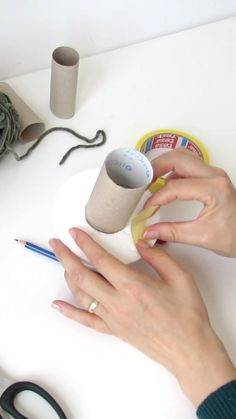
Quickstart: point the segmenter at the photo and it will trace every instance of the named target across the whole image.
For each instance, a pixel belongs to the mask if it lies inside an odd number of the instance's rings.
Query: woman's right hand
[[[179,242],[191,244],[210,249],[219,254],[231,257],[236,257],[236,190],[227,174],[221,169],[207,165],[198,157],[193,153],[181,148],[168,152],[155,159],[152,163],[156,178],[171,172],[165,185],[158,191],[146,202],[145,207],[154,206],[160,207],[177,199],[186,200],[197,200],[203,203],[204,207],[195,220],[183,222],[161,222],[149,226],[145,229],[144,238],[156,238],[170,242]]]

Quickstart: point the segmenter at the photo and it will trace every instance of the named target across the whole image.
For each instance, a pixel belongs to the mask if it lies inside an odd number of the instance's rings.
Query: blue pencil
[[[33,251],[47,257],[56,261],[58,261],[58,260],[55,254],[52,252],[27,241],[15,239],[18,243],[24,246],[24,247]]]

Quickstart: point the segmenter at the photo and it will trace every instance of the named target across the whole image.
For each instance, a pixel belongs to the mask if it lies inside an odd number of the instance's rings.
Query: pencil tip
[[[18,239],[13,239],[18,242],[20,240]]]

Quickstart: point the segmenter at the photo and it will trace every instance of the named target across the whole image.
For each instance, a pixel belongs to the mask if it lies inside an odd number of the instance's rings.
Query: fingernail
[[[58,311],[62,312],[60,311],[62,311],[60,305],[59,306],[56,302],[52,302],[51,305],[52,308],[57,310]]]
[[[145,248],[150,248],[149,244],[144,240],[138,240],[137,245],[138,247]]]
[[[156,230],[145,230],[143,237],[146,239],[151,239],[158,238],[159,234],[160,233]]]
[[[56,245],[56,239],[50,239],[49,242],[49,244],[53,251],[54,249],[55,251]]]
[[[73,239],[75,240],[77,235],[77,231],[76,230],[72,228],[72,229],[69,230],[69,232]]]

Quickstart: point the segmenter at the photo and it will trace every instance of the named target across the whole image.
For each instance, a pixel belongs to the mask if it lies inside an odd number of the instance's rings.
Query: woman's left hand
[[[150,248],[146,242],[142,241],[138,242],[138,250],[140,254],[160,275],[157,279],[137,271],[133,268],[120,262],[107,252],[83,231],[76,229],[72,229],[71,234],[77,244],[83,251],[97,270],[99,274],[85,267],[76,255],[71,252],[63,243],[56,239],[51,240],[50,244],[65,269],[65,277],[72,293],[81,308],[76,307],[63,301],[55,300],[53,305],[61,311],[64,315],[98,331],[112,334],[131,344],[156,361],[168,368],[177,378],[188,397],[197,405],[213,390],[231,379],[236,378],[235,370],[223,346],[210,326],[207,311],[191,275],[182,268],[165,252],[159,248]],[[92,313],[87,310],[93,301],[95,308]]]

